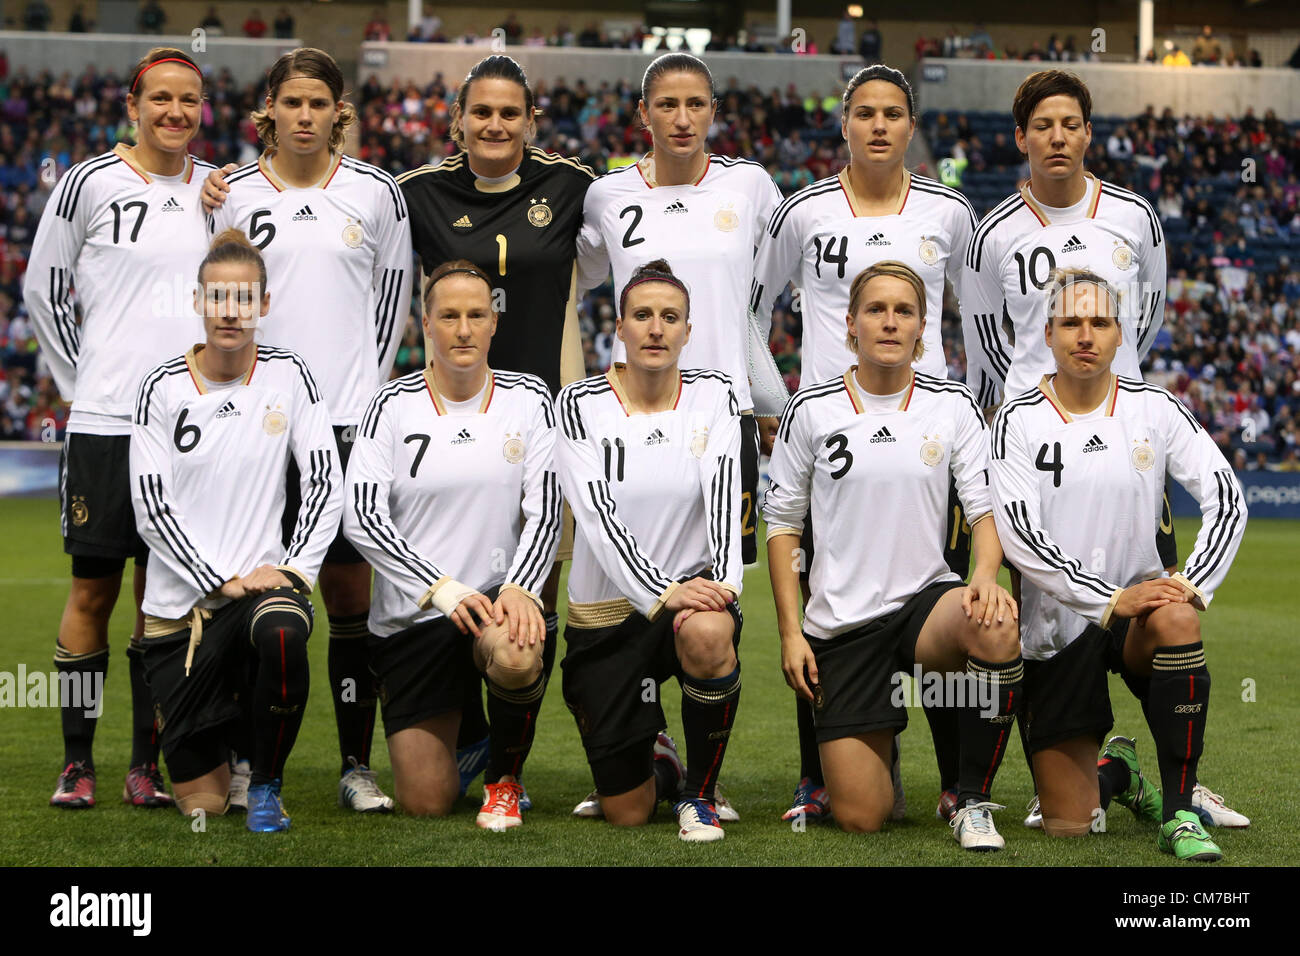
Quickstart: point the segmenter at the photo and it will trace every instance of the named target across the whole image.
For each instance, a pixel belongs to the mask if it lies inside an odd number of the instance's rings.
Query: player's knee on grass
[[[600,796],[601,805],[607,822],[615,826],[641,826],[650,822],[655,806],[654,782],[652,778],[635,789],[612,796]]]
[[[198,792],[184,796],[177,795],[176,804],[180,813],[187,817],[194,815],[195,811],[200,811],[205,815],[211,815],[220,816],[226,813],[229,805],[228,794],[222,794],[206,792]]]
[[[521,647],[510,639],[508,625],[494,626],[485,629],[481,637],[476,641],[475,656],[480,670],[490,682],[506,690],[518,690],[533,684],[541,676],[543,643]]]
[[[1078,837],[1085,836],[1092,830],[1092,819],[1081,821],[1060,819],[1043,815],[1043,830],[1050,837]]]
[[[735,631],[734,621],[727,612],[699,611],[685,619],[675,638],[676,651],[685,672],[693,677],[705,679],[725,676],[735,669],[736,659],[733,638]]]
[[[834,819],[841,830],[850,833],[875,833],[881,831],[888,816],[888,810],[873,809],[865,804],[846,803],[842,800],[834,803]],[[892,805],[892,790],[890,800]]]
[[[395,775],[394,794],[398,805],[407,815],[426,817],[443,817],[450,813],[459,795],[458,781],[440,781],[435,784],[414,785],[401,783]]]

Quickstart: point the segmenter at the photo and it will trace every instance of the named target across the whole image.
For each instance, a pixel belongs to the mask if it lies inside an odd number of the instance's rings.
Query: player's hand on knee
[[[205,179],[201,193],[201,200],[206,213],[211,213],[224,204],[226,196],[230,189],[225,180],[226,176],[239,167],[235,164],[230,163],[219,169],[213,169]]]
[[[681,583],[673,591],[665,605],[668,610],[677,611],[689,608],[694,610],[723,611],[732,600],[731,592],[716,582],[697,577]]]
[[[799,696],[811,702],[815,698],[812,689],[819,683],[817,667],[814,655],[807,639],[800,633],[781,637],[782,669],[787,683]]]
[[[676,612],[673,621],[673,628],[674,634],[679,633],[686,620],[690,618],[693,614],[698,613],[692,608],[686,608]]]
[[[509,640],[522,648],[535,645],[545,639],[545,622],[541,612],[534,601],[518,590],[513,588],[501,591],[493,607],[493,619],[497,624],[508,623]]]
[[[484,595],[476,591],[464,597],[448,617],[463,634],[471,634],[475,637],[481,637],[481,626],[488,626],[495,618],[495,612],[491,601]]]
[[[980,625],[991,627],[994,622],[1002,623],[1008,619],[1018,621],[1018,609],[1016,603],[1010,593],[996,583],[995,578],[975,574],[963,592],[962,606],[967,618]]]
[[[1187,603],[1187,593],[1182,586],[1168,578],[1158,578],[1137,584],[1122,590],[1114,609],[1114,615],[1124,618],[1137,618],[1144,619],[1152,611],[1168,604]]]
[[[229,598],[233,600],[237,600],[245,596],[247,592],[243,579],[238,576],[235,576],[224,583],[218,591],[221,596]]]
[[[283,587],[292,588],[292,583],[286,575],[272,565],[264,564],[240,579],[246,594],[260,594],[275,588]]]

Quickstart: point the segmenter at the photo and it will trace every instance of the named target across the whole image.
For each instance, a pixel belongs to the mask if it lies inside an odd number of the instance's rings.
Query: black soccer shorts
[[[301,504],[300,472],[295,461],[291,456],[286,475],[286,500],[281,522],[283,544],[287,547],[292,537]],[[325,563],[354,564],[365,564],[365,559],[345,536],[340,522],[339,529],[328,550],[325,559]],[[346,470],[357,426],[340,426],[333,426],[338,454],[338,473],[341,481]]]
[[[133,556],[140,565],[147,561],[148,549],[138,532],[131,496],[130,475],[130,435],[104,436],[69,432],[65,438],[60,460],[60,492],[61,522],[65,553],[73,556],[75,575],[79,558],[122,560]]]
[[[759,473],[760,444],[756,420],[754,414],[742,414],[740,418],[741,441],[740,458],[742,501],[741,523],[742,562],[746,565],[754,564],[758,560],[757,531],[758,503],[757,497]]]
[[[1132,688],[1134,680],[1125,675],[1123,649],[1130,621],[1116,617],[1107,630],[1089,623],[1084,632],[1047,660],[1025,660],[1024,705],[1021,715],[1028,752],[1032,754],[1077,737],[1093,737],[1100,746],[1113,726],[1114,720],[1109,697],[1108,673],[1121,674]]]

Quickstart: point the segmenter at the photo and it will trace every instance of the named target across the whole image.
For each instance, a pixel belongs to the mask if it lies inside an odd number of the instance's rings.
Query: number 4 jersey
[[[57,184],[41,217],[26,274],[24,299],[42,350],[62,397],[73,402],[69,432],[105,435],[130,435],[132,404],[140,379],[148,370],[202,338],[203,327],[193,305],[192,287],[208,246],[198,193],[211,165],[187,157],[184,171],[174,178],[149,174],[134,161],[131,148],[120,143],[114,150],[75,165]],[[73,303],[82,308],[80,323]]]

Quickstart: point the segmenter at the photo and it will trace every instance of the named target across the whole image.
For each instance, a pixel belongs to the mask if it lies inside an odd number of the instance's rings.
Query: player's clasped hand
[[[1143,619],[1155,609],[1168,604],[1187,603],[1189,594],[1181,585],[1169,578],[1162,577],[1139,583],[1123,590],[1115,606],[1114,612],[1118,617]]]
[[[968,586],[964,589],[962,603],[963,610],[967,618],[986,627],[991,627],[994,622],[1003,623],[1009,615],[1012,620],[1019,620],[1018,608],[1010,593],[996,583],[993,578],[973,575]]]
[[[292,583],[286,575],[272,565],[264,564],[246,575],[232,578],[223,584],[219,592],[221,596],[236,600],[249,595],[257,595],[278,587],[293,587]]]
[[[509,639],[521,648],[532,646],[545,639],[545,622],[541,612],[533,601],[518,590],[510,589],[501,591],[493,607],[493,619],[497,625],[508,622],[509,626]]]
[[[787,683],[803,700],[814,701],[814,694],[812,688],[817,686],[819,682],[815,656],[807,639],[801,633],[788,636],[782,635],[781,643],[782,669]]]
[[[463,634],[468,633],[477,638],[481,636],[480,624],[485,626],[496,619],[492,602],[484,595],[477,591],[464,597],[450,615],[450,619]]]
[[[665,605],[667,609],[675,612],[685,609],[704,611],[723,611],[732,600],[731,592],[716,582],[704,578],[696,577],[683,582],[672,592]]]

